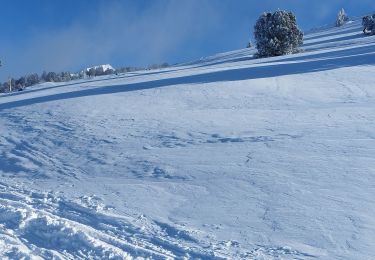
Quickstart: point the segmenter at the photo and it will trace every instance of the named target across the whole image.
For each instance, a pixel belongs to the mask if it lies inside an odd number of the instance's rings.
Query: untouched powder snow
[[[238,50],[209,57],[190,63],[165,69],[106,76],[66,83],[42,84],[18,93],[0,95],[0,258],[5,259],[130,259],[138,258],[167,259],[375,259],[375,38],[362,36],[360,20],[341,27],[321,30],[305,35],[304,53],[265,59],[252,59],[255,49]]]

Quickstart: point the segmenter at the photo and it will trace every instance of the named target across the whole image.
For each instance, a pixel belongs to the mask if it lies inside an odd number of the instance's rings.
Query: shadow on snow
[[[210,83],[230,81],[247,80],[262,78],[268,78],[280,76],[330,70],[339,68],[364,65],[375,65],[375,46],[370,46],[360,47],[347,50],[343,50],[325,53],[315,54],[308,56],[305,55],[293,57],[289,56],[276,61],[269,65],[265,62],[263,66],[243,68],[236,68],[213,72],[208,72],[201,74],[191,75],[164,79],[154,80],[146,82],[132,83],[123,85],[107,86],[56,94],[0,104],[0,110],[8,109],[47,102],[68,99],[98,95],[126,92],[156,88],[166,87],[174,85]],[[280,63],[282,62],[294,62],[292,63]]]

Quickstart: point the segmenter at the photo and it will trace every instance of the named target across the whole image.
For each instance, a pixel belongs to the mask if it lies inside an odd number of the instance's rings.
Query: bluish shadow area
[[[21,172],[27,172],[27,169],[19,165],[20,161],[15,158],[7,158],[5,154],[3,152],[0,156],[0,170],[5,173],[11,173],[15,174]]]
[[[211,62],[213,61],[204,62],[204,63],[200,65],[197,65],[193,68],[200,68],[209,66],[213,66],[222,64],[227,63],[232,63],[246,61],[254,59],[253,54],[249,54],[248,56],[236,57],[225,59],[219,60],[221,61]],[[256,64],[255,62],[254,64]]]
[[[258,64],[265,64],[270,62],[275,63],[281,63],[295,61],[302,61],[301,65],[306,66],[305,60],[307,62],[311,62],[317,59],[322,59],[320,62],[321,64],[335,62],[338,67],[345,66],[343,67],[362,65],[358,64],[357,59],[363,57],[363,56],[367,57],[375,53],[375,44],[372,45],[353,48],[342,50],[331,51],[323,53],[317,53],[306,55],[298,55],[279,56],[279,59],[271,61],[269,60]],[[364,66],[368,61],[370,66],[372,64],[369,57],[367,61],[362,61]],[[353,57],[347,57],[351,55]]]
[[[253,48],[249,48],[251,49],[246,49],[239,51],[236,53],[230,53],[226,55],[220,55],[219,57],[215,58],[216,57],[211,58],[209,57],[203,60],[200,60],[189,63],[186,64],[189,65],[194,65],[194,68],[198,68],[207,66],[211,66],[226,63],[231,63],[244,61],[254,59],[253,56],[257,51]]]
[[[346,67],[365,65],[375,65],[375,46],[368,46],[333,52],[317,54],[309,56],[298,56],[294,58],[290,57],[285,59],[279,60],[280,62],[291,61],[302,61],[289,64],[274,64],[268,65],[265,62],[263,66],[244,68],[236,68],[223,71],[210,72],[194,75],[183,76],[179,77],[155,80],[146,82],[134,83],[122,85],[100,87],[81,90],[66,93],[62,93],[16,101],[0,104],[0,110],[10,109],[30,105],[60,100],[107,94],[119,93],[165,87],[174,85],[187,84],[192,84],[209,83],[231,81],[246,80],[262,78],[268,78],[286,75],[300,74],[312,72],[323,71]],[[321,60],[310,60],[308,59],[321,58]],[[351,57],[346,56],[351,55]]]
[[[356,25],[355,26],[351,26],[346,29],[343,30],[341,27],[337,27],[337,30],[336,30],[332,32],[332,28],[326,30],[321,32],[317,32],[311,33],[310,34],[318,34],[315,36],[311,36],[310,38],[309,34],[307,34],[305,36],[305,40],[312,40],[324,37],[329,37],[341,34],[343,34],[355,32],[362,32],[362,30],[360,26]],[[330,33],[323,33],[326,31],[330,31]]]
[[[308,43],[302,45],[302,49],[304,47],[308,47],[310,46],[323,44],[328,43],[342,42],[343,41],[355,39],[367,37],[363,32],[359,32],[358,34],[354,35],[347,36],[335,38],[336,39],[330,39]]]

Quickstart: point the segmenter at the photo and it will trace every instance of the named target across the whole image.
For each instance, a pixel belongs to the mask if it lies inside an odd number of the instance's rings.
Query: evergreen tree
[[[49,82],[58,82],[60,81],[60,77],[54,72],[48,72],[46,75],[46,80],[44,81]]]
[[[349,18],[346,13],[344,9],[342,8],[339,12],[336,19],[336,26],[339,27],[343,25],[350,20],[349,19]]]
[[[108,69],[103,73],[106,75],[111,75],[115,73],[116,72],[112,69]]]
[[[44,70],[41,76],[41,79],[45,82],[47,82],[47,72],[45,71]]]
[[[26,82],[26,78],[24,76],[20,77],[17,81],[16,79],[15,82],[14,87],[15,85],[15,90],[23,90],[24,86],[25,88]]]
[[[366,16],[362,18],[363,32],[366,34],[370,35],[374,35],[375,33],[375,14],[371,15],[373,16]]]
[[[39,77],[37,73],[33,73],[35,74],[31,74],[26,77],[26,87],[38,84],[40,80],[39,81]]]
[[[258,51],[256,57],[264,57],[277,56],[299,52],[298,48],[303,42],[303,32],[298,28],[295,15],[293,13],[279,10],[273,13],[265,13],[260,16],[255,25],[254,30],[254,34],[256,42],[256,46]]]
[[[100,76],[105,74],[105,72],[102,66],[98,66],[95,70],[95,76]]]
[[[92,77],[96,76],[96,72],[95,68],[91,68],[87,71],[87,75],[90,77]]]

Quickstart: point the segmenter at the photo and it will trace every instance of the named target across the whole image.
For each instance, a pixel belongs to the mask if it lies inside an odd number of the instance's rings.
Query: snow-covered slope
[[[166,69],[100,77],[86,81],[41,85],[19,92],[0,96],[0,257],[16,259],[21,257],[75,259],[139,258],[244,259],[375,259],[375,38],[362,36],[359,20],[339,28],[325,29],[306,35],[303,54],[263,59],[251,59],[255,49],[240,50],[208,57],[192,63]]]

